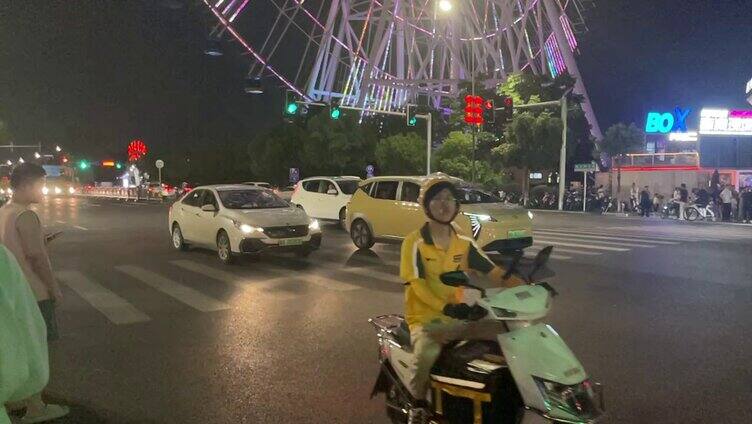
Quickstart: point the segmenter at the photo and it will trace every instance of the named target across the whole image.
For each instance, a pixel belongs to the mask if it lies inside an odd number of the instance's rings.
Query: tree
[[[621,123],[617,123],[608,128],[600,145],[600,149],[610,157],[615,159],[617,170],[617,193],[620,193],[621,185],[621,163],[624,155],[630,153],[634,153],[638,151],[642,148],[644,141],[644,133],[637,127],[633,123],[628,125]]]
[[[338,120],[331,120],[327,114],[320,113],[309,120],[305,133],[304,141],[301,146],[300,157],[302,172],[307,174],[340,175],[363,175],[366,166],[373,162],[375,148],[377,141],[376,131],[369,125],[361,124],[356,114],[350,115],[346,114]]]
[[[282,185],[288,183],[289,173],[289,168],[301,168],[301,163],[299,156],[302,146],[306,139],[305,130],[297,125],[281,124],[259,135],[252,140],[248,146],[248,153],[250,161],[250,171],[255,178]]]
[[[426,141],[421,137],[415,133],[403,133],[381,139],[376,146],[375,151],[375,158],[381,172],[385,174],[400,174],[413,175],[423,173],[426,165]]]
[[[507,166],[522,168],[524,173],[522,190],[525,202],[527,202],[529,190],[528,183],[530,169],[552,169],[558,162],[558,152],[561,145],[561,138],[562,124],[560,119],[555,117],[549,112],[543,112],[536,116],[530,112],[523,112],[513,117],[512,123],[507,126],[504,137],[500,145],[492,150],[498,156],[503,164]]]
[[[447,137],[442,144],[437,150],[435,156],[436,167],[440,171],[459,178],[469,181],[473,172],[472,167],[472,154],[473,150],[472,141],[472,135],[459,131],[452,131]],[[475,181],[487,188],[497,188],[503,182],[500,174],[492,168],[491,162],[487,160],[476,160],[475,167]]]

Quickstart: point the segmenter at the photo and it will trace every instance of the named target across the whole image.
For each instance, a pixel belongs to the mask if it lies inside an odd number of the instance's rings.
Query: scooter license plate
[[[526,237],[527,235],[527,231],[525,230],[512,230],[508,231],[508,238],[512,239]]]
[[[282,246],[293,246],[300,245],[303,243],[303,239],[297,238],[293,238],[295,239],[284,239],[279,241],[279,245]]]

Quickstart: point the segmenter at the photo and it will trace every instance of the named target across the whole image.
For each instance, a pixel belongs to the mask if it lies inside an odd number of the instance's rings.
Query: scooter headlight
[[[48,187],[44,186],[42,189],[42,193],[43,195],[47,195],[49,194],[49,190]]]
[[[550,381],[536,377],[533,378],[545,401],[546,406],[549,411],[558,410],[585,420],[592,420],[602,415],[603,411],[597,400],[597,395],[593,384],[587,379],[575,385],[566,385]]]

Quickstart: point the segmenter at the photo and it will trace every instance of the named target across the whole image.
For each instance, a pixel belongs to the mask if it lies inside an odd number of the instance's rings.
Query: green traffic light
[[[84,160],[83,160],[79,162],[79,168],[82,170],[84,170],[88,168],[89,166],[88,162]]]
[[[415,117],[411,117],[408,123],[409,126],[416,126],[417,124],[417,118]]]
[[[286,113],[290,115],[294,115],[296,114],[299,107],[298,104],[293,102],[294,103],[289,103],[286,108]]]
[[[123,167],[121,163],[116,163],[116,169],[122,169],[122,167]]]
[[[336,120],[340,118],[341,114],[341,112],[339,108],[332,108],[330,115],[332,119]]]

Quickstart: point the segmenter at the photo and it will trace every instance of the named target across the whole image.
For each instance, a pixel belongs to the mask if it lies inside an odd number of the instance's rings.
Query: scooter
[[[508,332],[499,334],[496,341],[460,341],[446,345],[431,372],[431,388],[427,394],[433,411],[432,423],[492,423],[529,424],[557,423],[595,423],[605,414],[602,386],[592,381],[578,360],[553,328],[543,322],[551,307],[552,300],[558,293],[547,282],[533,283],[533,277],[546,263],[553,249],[550,245],[541,250],[533,261],[531,270],[525,278],[529,284],[507,289],[485,289],[472,285],[464,272],[458,271],[442,274],[441,279],[444,284],[478,290],[481,298],[476,302],[488,313],[482,319],[502,321]],[[386,413],[393,423],[406,423],[408,412],[415,401],[407,388],[413,372],[413,360],[409,329],[403,317],[394,314],[379,316],[368,320],[376,329],[379,346],[378,356],[381,368],[370,397],[384,392],[386,399]],[[521,258],[517,257],[509,268],[506,277],[515,272]]]
[[[664,219],[672,218],[675,219],[679,219],[679,211],[680,209],[679,204],[672,200],[668,202],[662,207],[661,212],[661,218]]]

